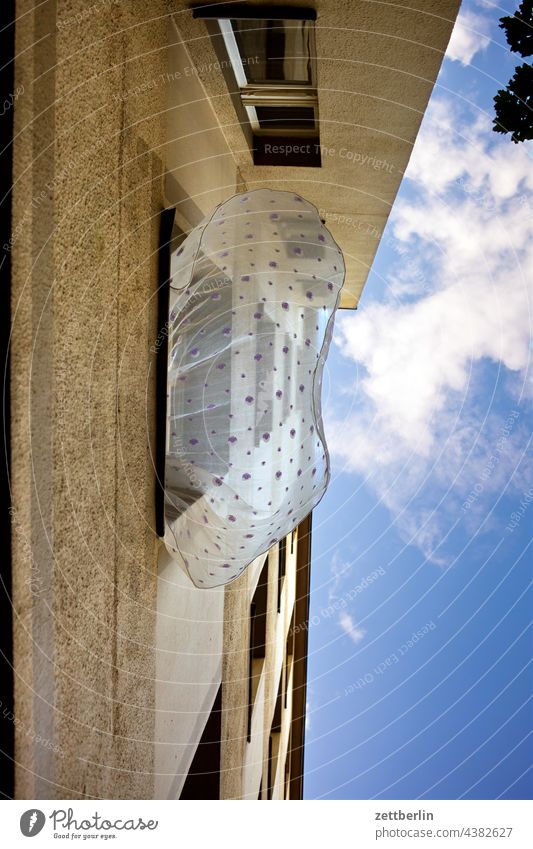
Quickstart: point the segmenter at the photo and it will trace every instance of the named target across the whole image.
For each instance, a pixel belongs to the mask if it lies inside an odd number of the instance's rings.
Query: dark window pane
[[[256,83],[268,81],[311,85],[311,34],[313,23],[309,21],[291,20],[232,20],[232,26],[248,83]]]
[[[315,125],[315,113],[313,107],[279,106],[256,106],[256,112],[260,128],[265,130],[284,129],[314,129]]]

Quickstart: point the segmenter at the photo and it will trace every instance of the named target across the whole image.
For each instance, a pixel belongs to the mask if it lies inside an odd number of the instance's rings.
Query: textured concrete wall
[[[18,798],[149,797],[153,794],[156,553],[153,508],[154,475],[150,455],[154,432],[153,355],[150,350],[156,335],[158,215],[163,203],[162,145],[165,86],[139,91],[147,79],[158,79],[166,70],[165,2],[99,2],[90,5],[80,0],[47,0],[40,4],[22,0],[17,5],[16,84],[25,86],[15,114],[13,336],[13,518],[16,694],[16,791]]]

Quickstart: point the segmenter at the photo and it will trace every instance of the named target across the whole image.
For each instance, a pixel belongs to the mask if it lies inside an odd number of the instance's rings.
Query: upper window
[[[244,19],[219,19],[219,25],[240,91],[241,100],[255,134],[303,136],[316,135],[318,124],[318,104],[315,75],[314,22],[310,20]]]
[[[234,75],[241,106],[253,132],[254,154],[255,164],[320,165],[317,83],[316,79],[315,14],[313,9],[283,7],[249,6],[242,4],[219,4],[194,9],[195,16],[216,19]],[[286,144],[292,141],[300,144]]]
[[[314,84],[313,73],[313,22],[305,20],[241,20],[229,20],[229,28],[226,21],[221,21],[221,29],[230,29],[238,49],[239,57],[247,60],[243,64],[244,74],[248,83],[283,83],[308,86]],[[228,41],[233,49],[233,42],[230,35]]]

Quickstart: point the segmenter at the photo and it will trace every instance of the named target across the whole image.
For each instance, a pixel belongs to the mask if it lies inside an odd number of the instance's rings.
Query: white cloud
[[[350,564],[343,561],[340,553],[340,549],[336,549],[333,554],[331,562],[331,580],[328,584],[328,603],[331,604],[337,600],[338,596],[338,590],[344,578],[350,572]]]
[[[438,549],[446,526],[442,508],[432,510],[450,485],[462,499],[480,474],[499,437],[504,416],[490,408],[490,390],[485,410],[479,383],[482,365],[490,361],[514,377],[509,411],[532,386],[526,377],[532,354],[533,308],[533,167],[525,149],[494,137],[487,116],[459,114],[448,98],[431,103],[407,173],[412,189],[396,202],[391,220],[398,259],[390,270],[391,287],[384,302],[364,302],[358,313],[339,316],[334,341],[344,356],[356,363],[359,379],[353,407],[342,416],[331,411],[326,421],[328,444],[347,469],[362,474],[389,508],[405,537],[419,546],[426,557],[443,565],[446,561]],[[528,435],[524,415],[516,423],[483,490],[505,486]],[[456,130],[468,126],[468,137]]]
[[[488,18],[468,10],[462,10],[457,18],[446,53],[446,58],[460,62],[464,65],[469,65],[476,54],[486,49],[490,43]]]
[[[340,552],[340,549],[336,549],[333,554],[331,562],[331,581],[328,586],[328,603],[336,608],[335,605],[339,598],[338,591],[345,577],[351,573],[350,563],[342,560]],[[343,632],[348,635],[355,644],[359,643],[366,635],[366,631],[356,626],[354,619],[347,611],[341,610],[338,614],[337,621]]]
[[[350,316],[340,320],[337,341],[343,353],[365,367],[367,374],[360,380],[360,388],[375,407],[379,423],[384,424],[393,436],[415,447],[418,453],[427,456],[434,446],[439,416],[454,392],[464,395],[468,388],[471,369],[475,360],[489,358],[514,370],[525,369],[530,353],[531,327],[526,290],[519,272],[504,266],[495,280],[496,268],[487,269],[482,257],[468,244],[463,250],[462,261],[480,262],[479,272],[473,270],[468,279],[458,279],[412,304],[391,303],[371,305],[354,319]],[[455,239],[449,235],[449,246],[459,251],[462,234]]]
[[[533,170],[531,166],[531,158],[525,145],[511,145],[508,140],[496,136],[491,129],[492,116],[457,105],[449,97],[431,100],[406,173],[409,178],[433,194],[440,194],[462,179],[461,185],[479,205],[489,210],[497,200],[513,197],[520,188],[533,189]]]
[[[346,612],[344,611],[339,614],[339,624],[344,632],[348,635],[355,644],[357,644],[363,640],[366,632],[362,629],[356,626],[352,617]]]

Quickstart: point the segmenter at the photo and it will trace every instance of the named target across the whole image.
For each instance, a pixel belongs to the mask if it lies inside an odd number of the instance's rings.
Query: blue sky
[[[339,314],[324,382],[324,416],[333,473],[329,491],[314,512],[305,798],[465,798],[533,798],[532,530],[533,482],[531,475],[531,325],[533,249],[533,144],[516,145],[491,131],[492,98],[522,60],[509,52],[497,19],[518,5],[465,1],[410,162],[357,312]]]

